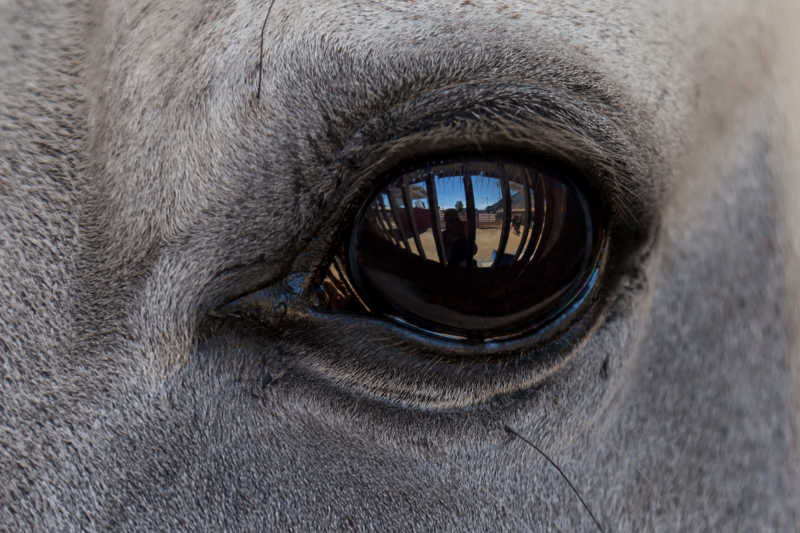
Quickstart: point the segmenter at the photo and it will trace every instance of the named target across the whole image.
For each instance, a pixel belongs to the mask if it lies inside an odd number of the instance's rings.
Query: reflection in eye
[[[578,184],[529,164],[501,161],[465,160],[428,165],[400,175],[375,195],[359,214],[349,240],[321,284],[327,307],[332,310],[367,310],[385,315],[434,334],[473,340],[497,339],[526,333],[563,313],[590,288],[599,261],[603,232]]]

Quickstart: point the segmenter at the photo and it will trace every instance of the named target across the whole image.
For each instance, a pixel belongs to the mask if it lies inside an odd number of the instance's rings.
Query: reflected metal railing
[[[391,184],[374,200],[375,228],[384,234],[386,240],[413,254],[412,243],[418,256],[426,260],[437,261],[444,266],[449,266],[442,225],[445,221],[445,211],[440,209],[437,183],[434,175],[428,175],[417,181],[406,178],[400,183]],[[546,232],[548,216],[547,194],[545,180],[531,172],[526,172],[523,181],[506,176],[496,177],[479,176],[483,179],[499,181],[500,197],[496,203],[500,205],[493,213],[496,222],[502,209],[502,219],[499,226],[500,234],[492,255],[491,267],[503,266],[511,255],[511,263],[528,263],[534,258]],[[477,240],[482,224],[488,217],[476,207],[475,190],[472,176],[465,170],[462,175],[467,243],[472,245],[473,257],[478,251]],[[422,208],[413,204],[415,199],[419,202],[427,200],[427,206],[422,207],[428,211],[435,253],[435,258],[426,253],[422,236],[428,228],[419,228],[418,211]],[[521,236],[512,253],[506,253],[513,225],[516,234]],[[514,202],[520,199],[522,204],[515,215]],[[511,183],[519,190],[512,196]],[[420,197],[422,186],[424,185],[424,198]],[[411,192],[414,187],[417,198],[413,198]],[[475,261],[467,261],[470,267],[475,265]]]

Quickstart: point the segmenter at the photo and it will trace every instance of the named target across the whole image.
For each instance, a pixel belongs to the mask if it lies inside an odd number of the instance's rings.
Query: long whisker
[[[563,471],[547,454],[531,441],[519,433],[509,426],[504,426],[505,431],[518,438],[531,447],[549,462],[558,472],[563,478],[577,497],[592,519],[600,532],[604,533],[604,529],[577,489]]]
[[[260,99],[261,90],[262,84],[263,68],[264,46],[264,39],[265,29],[273,6],[276,0],[271,0],[264,20],[262,25],[260,37],[260,48],[258,68],[259,74],[258,80],[257,95],[257,99]]]

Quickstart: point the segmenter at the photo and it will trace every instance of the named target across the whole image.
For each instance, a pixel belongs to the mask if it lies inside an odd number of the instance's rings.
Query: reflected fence
[[[381,238],[410,253],[442,265],[481,268],[502,267],[532,261],[543,244],[554,209],[558,210],[566,193],[563,185],[553,180],[547,183],[533,172],[518,169],[516,175],[496,177],[458,169],[458,172],[412,177],[407,175],[386,187],[372,202],[367,216],[372,219],[372,228],[380,233]]]

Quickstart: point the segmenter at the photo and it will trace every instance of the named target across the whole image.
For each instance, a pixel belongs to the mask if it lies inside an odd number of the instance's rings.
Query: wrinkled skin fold
[[[607,531],[796,530],[800,505],[798,445],[800,250],[799,9],[794,1],[674,0],[342,2],[276,1],[261,37],[269,1],[200,2],[0,1],[0,487],[0,530],[206,530],[594,530],[594,522],[559,475],[537,452],[504,429],[507,425],[548,452],[580,490]],[[465,359],[377,320],[290,311],[258,322],[213,314],[220,305],[260,288],[309,282],[380,177],[401,160],[436,152],[498,148],[555,156],[592,176],[614,215],[608,270],[592,303],[562,330],[506,353]]]

